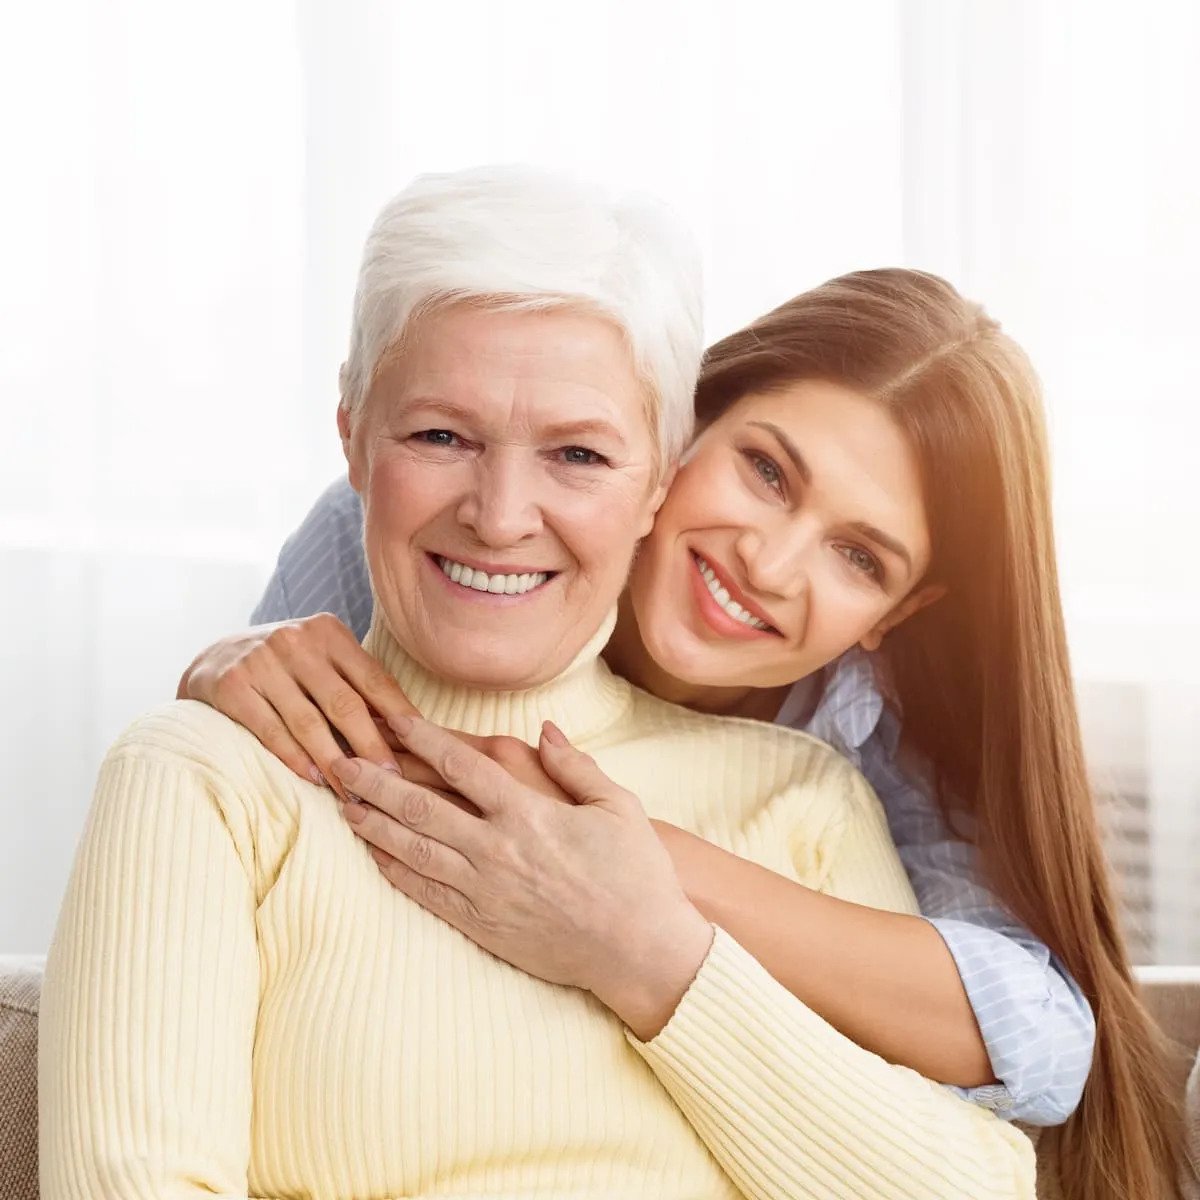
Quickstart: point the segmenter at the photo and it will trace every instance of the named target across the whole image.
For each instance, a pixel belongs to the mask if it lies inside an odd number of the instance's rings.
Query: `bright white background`
[[[1200,962],[1200,492],[1197,488],[1200,235],[1200,5],[995,0],[726,1],[704,0],[208,0],[48,0],[7,14],[0,35],[0,101],[5,167],[0,199],[0,695],[0,953],[45,950],[103,749],[136,714],[172,696],[179,673],[200,646],[245,622],[284,536],[341,466],[333,421],[360,240],[379,205],[418,172],[509,159],[560,165],[664,195],[690,220],[705,248],[710,339],[833,273],[893,263],[936,270],[982,301],[1028,346],[1045,379],[1056,466],[1056,509],[1072,646],[1097,774],[1131,798],[1141,957]]]

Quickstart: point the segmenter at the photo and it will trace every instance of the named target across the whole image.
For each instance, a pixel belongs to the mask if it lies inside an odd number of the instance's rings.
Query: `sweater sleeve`
[[[234,815],[230,824],[210,775],[175,756],[117,748],[104,762],[47,963],[40,1029],[39,1076],[41,1194],[44,1200],[72,1200],[102,1196],[112,1200],[186,1200],[193,1197],[247,1198],[251,1124],[251,1060],[257,1015],[259,971],[255,929],[256,898],[252,853]]]
[[[904,1200],[915,1195],[932,1200],[1033,1200],[1035,1171],[1033,1146],[1019,1130],[909,1069],[891,1064],[848,1039],[784,988],[725,931],[717,927],[711,950],[666,1027],[649,1043],[629,1039],[740,1189],[752,1200]],[[857,775],[848,772],[843,810],[822,838],[820,891],[879,908],[913,912],[916,906],[875,798]]]

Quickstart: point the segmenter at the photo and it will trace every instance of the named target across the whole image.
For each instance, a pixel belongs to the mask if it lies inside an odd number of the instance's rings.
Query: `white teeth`
[[[454,582],[472,590],[494,594],[519,595],[538,587],[549,579],[549,573],[501,574],[489,575],[485,572],[439,556],[436,560],[444,574]]]
[[[723,586],[707,563],[697,555],[695,558],[710,593],[719,606],[730,616],[749,627],[762,630],[769,630],[771,626],[752,615],[730,597],[728,590]]]

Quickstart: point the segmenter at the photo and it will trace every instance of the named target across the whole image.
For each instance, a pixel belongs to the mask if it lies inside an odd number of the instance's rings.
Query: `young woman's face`
[[[857,642],[874,650],[885,632],[939,593],[919,586],[930,560],[930,541],[916,458],[907,440],[882,405],[842,386],[808,380],[776,392],[746,395],[702,433],[680,469],[651,532],[642,545],[630,582],[630,596],[642,640],[659,666],[682,681],[707,686],[766,688],[788,684],[824,666]]]

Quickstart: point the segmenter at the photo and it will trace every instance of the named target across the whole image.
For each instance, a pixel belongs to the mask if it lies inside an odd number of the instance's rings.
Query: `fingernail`
[[[358,765],[349,759],[339,759],[330,764],[330,769],[337,779],[344,783],[352,781],[358,773],[359,769]]]
[[[370,851],[372,857],[377,864],[382,867],[388,862],[389,857],[385,852],[373,846]]]
[[[382,770],[393,773],[402,774],[398,766],[394,762],[388,761],[384,761],[379,764]]]
[[[389,720],[390,727],[397,736],[403,736],[409,733],[413,726],[413,718],[409,716],[400,716]]]
[[[366,812],[365,806],[358,797],[351,796],[351,799],[346,802],[342,805],[342,814],[350,823],[357,824],[362,822]]]
[[[328,782],[325,777],[316,766],[311,766],[308,773],[311,780],[317,785],[323,787],[329,787]]]
[[[551,721],[547,720],[543,723],[542,733],[546,741],[552,745],[560,747],[566,746],[569,744],[566,737],[556,724]]]

